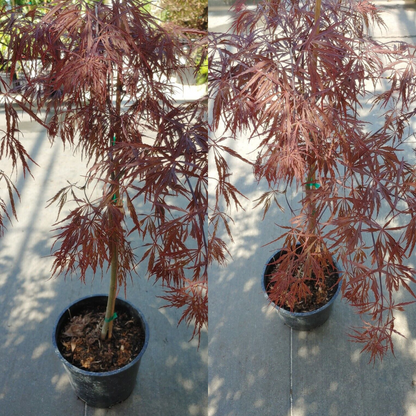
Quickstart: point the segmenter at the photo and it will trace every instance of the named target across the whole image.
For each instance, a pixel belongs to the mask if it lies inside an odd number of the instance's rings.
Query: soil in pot
[[[302,313],[314,311],[322,307],[330,301],[337,291],[339,276],[337,269],[332,266],[333,265],[328,264],[324,271],[325,279],[324,287],[316,285],[316,277],[313,272],[311,278],[305,281],[306,286],[309,288],[310,294],[308,295],[300,301],[294,304],[292,310],[288,304],[280,305],[279,302],[275,303],[285,310],[297,313]],[[269,298],[274,285],[270,281],[278,266],[269,264],[267,273],[265,276],[265,287]],[[303,278],[304,271],[303,270],[303,265],[300,265],[296,275],[300,278]]]
[[[63,357],[73,365],[84,370],[94,372],[105,372],[115,370],[124,367],[138,356],[144,345],[145,341],[145,334],[141,327],[140,323],[131,318],[127,313],[121,312],[113,322],[113,334],[112,338],[101,341],[100,334],[105,315],[105,305],[102,306],[86,307],[72,317],[66,326],[62,330],[58,336],[59,347]]]

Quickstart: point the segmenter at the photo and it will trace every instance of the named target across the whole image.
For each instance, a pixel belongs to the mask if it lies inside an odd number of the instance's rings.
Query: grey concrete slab
[[[270,211],[269,222],[261,221],[262,215],[260,209],[253,209],[253,201],[261,195],[265,188],[254,184],[250,170],[238,161],[229,159],[231,173],[233,171],[234,184],[249,198],[242,201],[244,209],[233,213],[234,222],[231,226],[234,241],[228,243],[232,258],[225,268],[212,267],[209,272],[209,288],[210,292],[209,309],[209,416],[286,415],[290,409],[290,330],[282,325],[274,310],[270,308],[261,288],[261,277],[264,265],[271,255],[271,248],[261,246],[276,237],[278,230],[272,222],[289,221],[290,216],[274,210]],[[241,143],[233,143],[231,140],[224,144],[229,146],[244,147],[244,154],[249,155],[252,149]],[[213,186],[213,182],[210,186],[210,195],[213,195]],[[293,201],[296,195],[289,195]]]
[[[281,329],[265,310],[266,303],[260,288],[260,281],[257,270],[250,265],[254,262],[237,259],[229,265],[226,272],[215,269],[210,270],[209,286],[210,290],[209,320],[210,324],[209,335],[209,415],[233,416],[246,415],[284,415],[289,408],[289,398],[290,354],[288,337],[281,334]],[[285,327],[282,331],[289,332]]]
[[[345,302],[337,300],[330,320],[321,327],[311,332],[293,332],[292,355],[293,359],[292,370],[293,391],[291,416],[339,416],[344,415],[359,416],[374,415],[397,416],[412,416],[415,411],[414,403],[416,396],[414,381],[416,375],[415,368],[415,339],[416,329],[413,324],[407,329],[403,327],[405,321],[413,322],[416,316],[416,308],[410,307],[404,315],[399,316],[398,329],[404,329],[407,337],[405,340],[395,336],[395,357],[390,354],[386,355],[382,362],[378,362],[373,365],[368,363],[369,355],[359,353],[362,347],[349,341],[347,334],[351,332],[351,326],[360,324],[359,318]]]
[[[76,398],[63,367],[54,353],[51,342],[53,326],[58,315],[68,304],[85,295],[107,292],[108,279],[90,276],[85,286],[75,278],[49,280],[52,260],[49,256],[52,236],[51,231],[57,212],[55,207],[45,208],[46,202],[69,181],[82,183],[81,177],[86,171],[85,164],[78,155],[74,156],[58,143],[51,147],[44,132],[24,116],[22,126],[23,142],[28,151],[40,166],[32,169],[33,176],[23,180],[21,173],[17,173],[16,181],[22,200],[17,206],[19,221],[10,226],[0,241],[0,347],[0,416],[54,416],[58,415],[79,416],[107,414],[171,416],[185,415],[196,416],[206,416],[207,409],[207,332],[203,332],[199,349],[196,340],[188,342],[193,332],[184,325],[176,326],[182,312],[175,309],[160,309],[164,301],[155,297],[163,294],[163,288],[146,279],[144,271],[139,268],[137,277],[127,286],[127,299],[140,308],[148,321],[150,329],[150,343],[142,359],[136,387],[131,397],[122,404],[107,411],[89,408]],[[0,110],[0,130],[4,125],[4,113]],[[1,169],[7,171],[7,163],[2,160]],[[141,242],[133,241],[137,247]],[[122,288],[119,296],[124,297]]]
[[[397,40],[412,43],[416,43],[416,2],[412,0],[399,1],[375,0],[374,2],[380,9],[382,18],[386,24],[386,28],[380,28],[376,27],[370,30],[370,35],[385,42]]]

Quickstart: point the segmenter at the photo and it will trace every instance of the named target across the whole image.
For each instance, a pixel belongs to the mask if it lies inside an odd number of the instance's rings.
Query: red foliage
[[[366,1],[323,1],[316,21],[314,1],[271,0],[262,2],[254,11],[243,8],[237,10],[232,32],[223,35],[211,34],[212,54],[210,58],[210,83],[213,93],[212,128],[216,130],[223,121],[228,136],[236,138],[240,131],[250,131],[249,139],[258,142],[258,157],[254,164],[254,174],[258,181],[265,179],[270,188],[258,201],[266,213],[272,202],[290,186],[304,190],[300,208],[289,226],[282,226],[283,233],[278,239],[293,255],[297,242],[303,245],[303,253],[296,261],[292,258],[277,271],[272,299],[277,303],[279,299],[302,299],[307,291],[295,273],[301,261],[305,264],[305,279],[313,276],[321,284],[323,269],[335,256],[344,266],[342,285],[344,297],[363,315],[364,327],[356,332],[353,339],[364,344],[372,359],[392,348],[391,337],[394,332],[395,293],[402,288],[414,297],[411,285],[416,282],[416,271],[407,263],[416,243],[415,167],[400,154],[409,138],[409,122],[416,113],[416,51],[414,46],[402,43],[384,44],[366,35],[366,26],[372,23],[383,24],[375,6]],[[368,125],[360,118],[361,103],[368,100],[382,112],[379,129]],[[219,187],[227,202],[239,192],[227,183],[229,169],[217,155]]]

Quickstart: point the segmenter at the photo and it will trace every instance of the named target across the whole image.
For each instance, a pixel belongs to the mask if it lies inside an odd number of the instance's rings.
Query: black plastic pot
[[[70,382],[78,397],[92,407],[107,408],[125,400],[129,397],[133,390],[135,385],[141,359],[146,349],[149,339],[149,331],[148,326],[140,310],[135,307],[130,303],[121,299],[116,298],[116,311],[123,312],[127,312],[131,317],[139,320],[145,333],[145,341],[142,349],[138,356],[131,362],[127,365],[117,370],[99,373],[95,372],[91,372],[77,368],[69,362],[62,356],[57,339],[62,327],[64,327],[70,318],[86,306],[91,306],[106,305],[107,301],[107,295],[95,295],[80,299],[72,304],[61,313],[55,325],[52,339],[54,348],[66,371],[69,377]]]
[[[334,303],[339,294],[342,285],[339,282],[337,289],[333,297],[329,301],[329,302],[320,308],[310,312],[291,312],[278,306],[271,302],[278,312],[279,316],[283,320],[284,324],[296,330],[305,331],[310,331],[324,324],[328,320]],[[275,262],[281,255],[283,251],[281,250],[276,253],[269,259],[264,268],[261,282],[263,291],[267,300],[269,297],[266,288],[268,277],[271,274],[273,266],[271,263]],[[339,278],[341,271],[339,265],[334,261],[334,265],[337,271]]]

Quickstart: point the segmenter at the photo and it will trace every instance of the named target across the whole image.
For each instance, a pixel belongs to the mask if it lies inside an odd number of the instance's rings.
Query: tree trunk
[[[110,283],[105,318],[101,334],[101,339],[110,338],[112,337],[113,322],[116,317],[115,310],[115,303],[117,291],[118,269],[118,250],[117,246],[118,242],[115,236],[111,241],[110,245],[111,255],[111,262]],[[116,107],[116,116],[110,129],[109,146],[114,146],[119,140],[121,132],[120,120],[121,108],[121,73],[122,69],[119,65],[117,69]],[[112,199],[112,203],[122,208],[122,203],[120,200],[120,195],[118,182],[119,180],[117,171],[112,171],[111,176],[112,180],[116,181],[114,188]],[[111,230],[114,227],[112,215],[110,214],[109,222],[110,220]],[[108,91],[110,101],[109,105],[112,105],[111,87]],[[112,5],[112,0],[106,0],[104,4]],[[111,76],[108,81],[111,82]]]
[[[115,304],[117,289],[117,281],[118,259],[118,252],[116,243],[113,243],[113,248],[111,265],[110,280],[110,284],[108,297],[105,318],[101,333],[101,340],[105,340],[108,333],[108,338],[112,337],[113,320],[116,318],[115,311]]]

